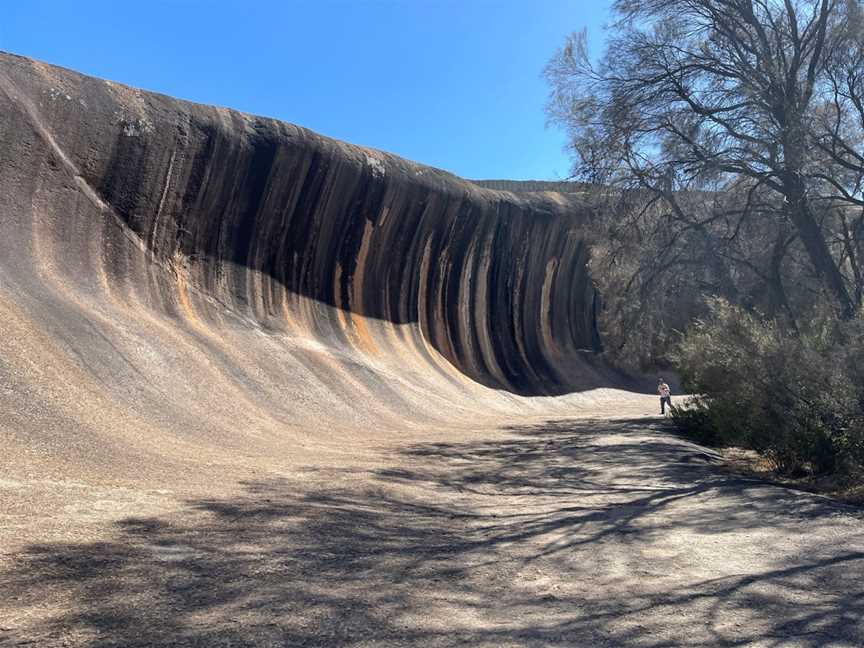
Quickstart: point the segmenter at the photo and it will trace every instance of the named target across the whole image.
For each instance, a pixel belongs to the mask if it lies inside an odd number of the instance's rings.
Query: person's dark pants
[[[671,395],[666,397],[660,397],[661,410],[661,414],[665,414],[665,408],[667,404],[671,410],[672,405],[671,402]]]

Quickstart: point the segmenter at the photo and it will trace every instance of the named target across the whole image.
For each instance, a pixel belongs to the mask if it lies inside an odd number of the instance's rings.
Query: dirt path
[[[0,646],[473,646],[864,646],[864,513],[814,496],[722,474],[710,453],[661,430],[657,419],[578,419],[519,425],[456,439],[387,445],[353,463],[318,465],[243,479],[239,486],[210,489],[227,494],[191,497],[160,515],[110,515],[61,542],[33,542],[1,556]]]

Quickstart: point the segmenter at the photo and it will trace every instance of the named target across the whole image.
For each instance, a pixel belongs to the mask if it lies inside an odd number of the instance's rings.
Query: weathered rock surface
[[[148,93],[4,53],[0,58],[0,408],[7,415],[0,426],[32,460],[75,461],[125,453],[164,452],[166,439],[182,439],[191,453],[244,446],[261,434],[290,442],[288,430],[317,435],[324,429],[399,429],[416,423],[472,421],[479,415],[571,410],[576,401],[521,396],[552,395],[614,385],[621,379],[591,360],[599,344],[594,324],[595,293],[587,270],[583,231],[588,211],[577,196],[552,193],[514,194],[483,189],[452,175],[386,154],[325,138],[297,126]]]
[[[3,118],[1,148],[4,240],[14,248],[33,247],[38,236],[53,238],[54,254],[78,256],[78,275],[102,273],[113,288],[151,276],[150,301],[172,312],[181,309],[195,290],[272,328],[285,329],[285,319],[301,320],[303,328],[335,344],[353,344],[364,335],[355,317],[409,325],[461,372],[488,386],[529,394],[558,393],[584,386],[584,378],[571,370],[577,350],[595,350],[599,344],[593,325],[593,289],[585,268],[586,252],[581,233],[584,209],[576,200],[553,194],[522,196],[484,191],[451,175],[383,153],[330,140],[293,125],[150,94],[7,55],[1,59]],[[300,296],[334,308],[301,315]],[[169,272],[156,272],[138,261],[138,247],[146,249],[145,258]],[[193,311],[207,310],[202,304],[192,303]]]

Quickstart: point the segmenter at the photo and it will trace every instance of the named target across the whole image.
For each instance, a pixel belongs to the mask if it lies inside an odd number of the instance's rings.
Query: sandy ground
[[[130,474],[126,481],[103,483],[38,477],[26,482],[0,481],[4,505],[0,519],[0,646],[624,646],[864,646],[864,511],[822,498],[721,472],[715,454],[674,436],[650,410],[654,400],[637,397],[578,418],[521,421],[482,429],[443,429],[355,441],[354,452],[305,454],[253,465],[228,459],[209,473],[178,474],[157,484]]]

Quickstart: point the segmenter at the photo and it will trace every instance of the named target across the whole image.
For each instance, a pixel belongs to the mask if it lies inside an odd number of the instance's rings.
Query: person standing
[[[671,410],[672,405],[671,400],[671,390],[667,383],[660,377],[657,390],[660,397],[661,415],[665,415],[665,410],[667,404]]]

